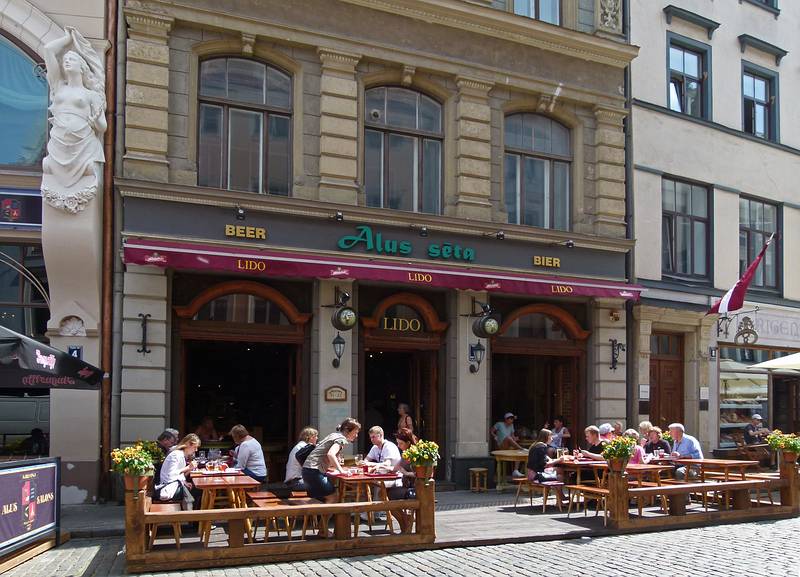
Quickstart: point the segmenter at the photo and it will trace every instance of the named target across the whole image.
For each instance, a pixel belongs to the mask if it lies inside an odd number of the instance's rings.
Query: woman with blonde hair
[[[161,501],[181,501],[183,510],[191,510],[194,499],[190,491],[193,487],[192,483],[188,480],[187,473],[196,468],[197,464],[193,459],[197,449],[202,445],[199,437],[192,433],[185,436],[168,454],[161,467],[159,484],[155,486],[155,492]]]
[[[312,427],[306,427],[301,430],[297,444],[293,447],[288,456],[284,484],[293,491],[306,491],[306,487],[302,477],[302,469],[305,459],[301,462],[297,459],[298,452],[306,446],[317,444],[319,432]]]

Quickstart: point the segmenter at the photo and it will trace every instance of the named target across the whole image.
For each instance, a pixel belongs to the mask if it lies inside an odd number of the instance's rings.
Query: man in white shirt
[[[400,451],[396,444],[384,438],[384,430],[379,426],[373,426],[369,431],[370,440],[373,444],[365,460],[368,463],[374,463],[370,467],[371,471],[377,469],[385,472],[394,471],[396,467],[400,462],[402,458]],[[392,487],[402,486],[402,478],[395,481],[384,481],[387,488]],[[383,513],[377,513],[375,517],[382,520]]]

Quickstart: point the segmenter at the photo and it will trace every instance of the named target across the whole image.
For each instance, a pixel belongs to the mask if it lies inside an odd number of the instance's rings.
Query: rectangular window
[[[749,265],[756,257],[772,234],[778,232],[778,207],[755,199],[740,198],[739,203],[740,223],[739,246],[739,271],[741,276]],[[779,240],[776,235],[766,252],[751,282],[751,287],[777,291],[780,276],[779,245]]]
[[[702,279],[707,279],[709,275],[708,259],[710,243],[709,208],[709,189],[703,186],[669,179],[662,179],[662,272],[666,275]]]
[[[769,71],[755,71],[751,65],[747,65],[742,75],[742,92],[743,126],[744,131],[757,137],[769,140],[777,140],[777,76]]]
[[[513,10],[515,14],[527,17],[556,25],[560,25],[560,0],[513,0]]]
[[[708,74],[707,69],[708,53],[700,47],[687,46],[672,38],[669,44],[668,62],[669,78],[669,92],[668,96],[669,108],[674,111],[699,118],[710,118],[707,102]]]

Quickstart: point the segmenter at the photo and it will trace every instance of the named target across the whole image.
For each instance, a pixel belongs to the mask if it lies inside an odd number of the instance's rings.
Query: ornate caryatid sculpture
[[[97,193],[100,171],[95,163],[104,163],[103,136],[107,127],[105,116],[105,76],[101,58],[82,35],[72,27],[66,27],[64,36],[45,45],[44,54],[50,91],[50,120],[51,126],[47,149],[47,155],[43,160],[42,196],[45,202],[53,207],[71,213],[81,212]]]

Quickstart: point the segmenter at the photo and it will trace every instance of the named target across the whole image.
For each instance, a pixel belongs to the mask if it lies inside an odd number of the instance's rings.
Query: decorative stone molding
[[[41,189],[43,200],[51,207],[63,210],[68,213],[75,214],[84,210],[90,201],[93,200],[97,192],[97,186],[93,185],[71,193],[53,190],[43,185]]]
[[[623,120],[628,114],[627,110],[603,106],[595,106],[593,111],[596,121],[600,124],[608,124],[616,126],[620,126]]]
[[[87,332],[83,320],[76,316],[71,316],[63,319],[60,324],[59,333],[60,336],[87,336]]]
[[[600,31],[618,35],[622,33],[622,0],[596,0],[595,10],[596,16],[596,28]]]
[[[170,17],[127,7],[125,10],[126,21],[129,27],[129,34],[131,30],[138,36],[149,36],[155,39],[166,40],[174,24],[174,19]]]
[[[356,66],[361,59],[361,55],[342,51],[338,51],[325,48],[318,48],[317,52],[321,62],[323,71],[336,71],[346,73],[353,74]]]
[[[244,33],[244,31],[241,35],[242,43],[242,54],[249,57],[252,57],[254,53],[254,45],[256,40],[256,36],[252,34]]]
[[[456,83],[459,89],[463,93],[471,93],[477,96],[486,97],[495,84],[489,81],[475,78],[462,76],[458,76],[456,79]]]
[[[32,49],[41,56],[43,52],[44,45],[56,38],[63,36],[64,30],[47,15],[28,0],[11,0],[5,3],[0,3],[0,11],[2,15],[0,19],[0,28]]]
[[[414,66],[404,65],[402,69],[401,78],[401,84],[406,87],[410,87],[413,82],[414,76],[416,69]]]

